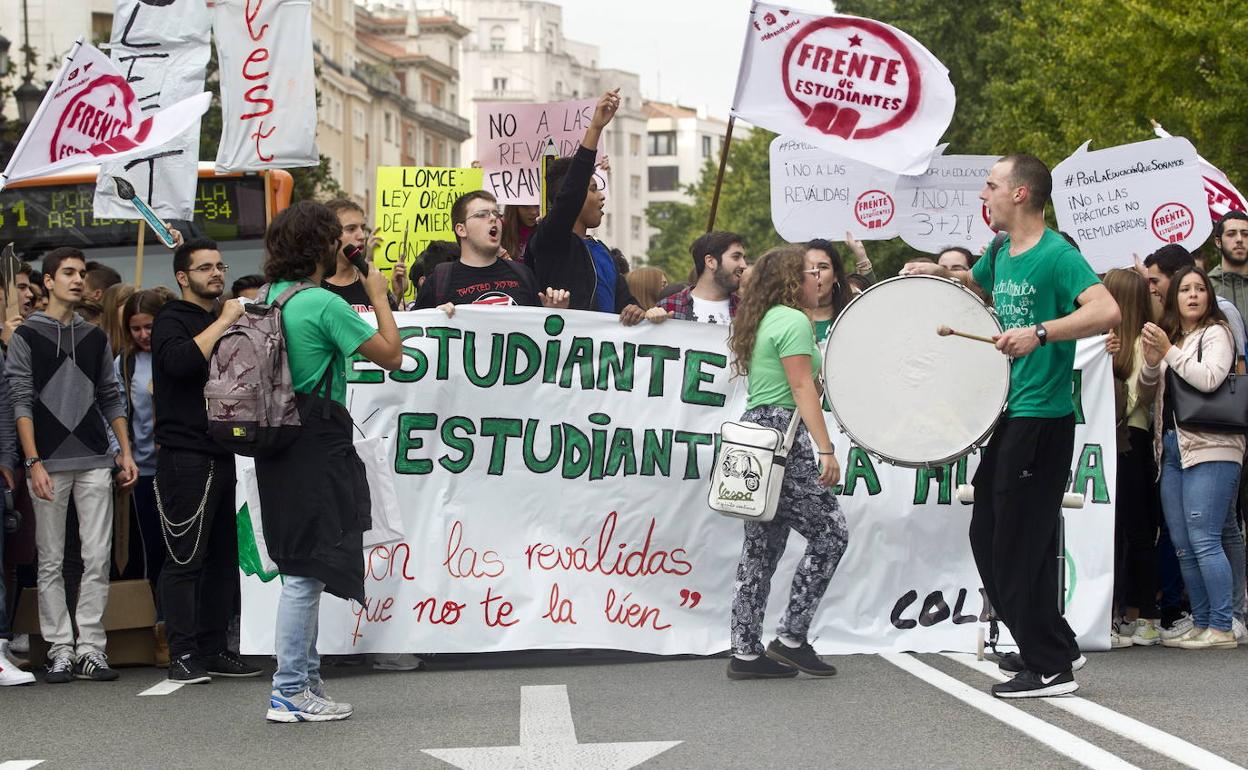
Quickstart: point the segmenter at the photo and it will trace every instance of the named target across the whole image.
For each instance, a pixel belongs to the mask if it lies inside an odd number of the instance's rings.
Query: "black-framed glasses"
[[[228,264],[222,263],[216,263],[214,264],[205,264],[194,268],[190,268],[188,272],[193,272],[205,275],[212,273],[214,271],[219,271],[223,273],[228,272],[229,268]]]
[[[494,218],[501,220],[505,217],[502,211],[495,209],[488,209],[475,212],[466,216],[469,219],[484,219],[488,220]]]

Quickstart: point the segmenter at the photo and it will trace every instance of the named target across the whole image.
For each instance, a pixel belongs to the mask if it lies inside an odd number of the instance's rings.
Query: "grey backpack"
[[[302,290],[315,287],[312,283],[301,281],[287,288],[272,303],[256,302],[248,304],[242,316],[234,322],[218,341],[209,362],[209,375],[204,389],[209,435],[222,447],[235,454],[253,457],[264,457],[277,453],[295,440],[302,425],[288,363],[280,310],[290,298]],[[266,297],[270,288],[267,284],[258,291],[258,297]]]

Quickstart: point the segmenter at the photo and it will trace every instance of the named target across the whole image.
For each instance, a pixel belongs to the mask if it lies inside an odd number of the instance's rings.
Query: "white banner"
[[[1248,211],[1248,207],[1245,203],[1245,196],[1239,192],[1226,174],[1202,156],[1197,155],[1197,161],[1199,165],[1207,197],[1210,217],[1214,223],[1230,211]],[[1153,121],[1154,133],[1160,138],[1166,139],[1172,136],[1159,124]]]
[[[874,20],[850,16],[817,16],[755,1],[744,46],[732,114],[754,124],[892,172],[913,174],[925,171],[931,152],[952,120],[956,94],[943,64],[917,41],[903,31]]]
[[[347,399],[359,433],[384,440],[402,515],[404,541],[365,550],[367,607],[327,596],[322,601],[319,646],[321,653],[494,651],[536,648],[612,648],[663,654],[707,654],[727,649],[733,580],[742,542],[742,523],[715,515],[705,503],[718,425],[744,412],[744,379],[729,379],[725,327],[683,322],[622,328],[612,316],[572,311],[463,307],[449,320],[437,310],[397,314],[406,355],[403,370],[386,376],[370,364],[356,363]],[[973,650],[983,604],[967,538],[970,508],[953,500],[954,487],[972,477],[976,458],[931,471],[902,469],[879,463],[835,432],[844,477],[840,499],[849,523],[849,546],[810,631],[816,648],[825,653],[901,650]],[[1101,340],[1081,343],[1075,393],[1079,419],[1072,468],[1073,488],[1089,497],[1085,509],[1067,512],[1068,617],[1086,649],[1107,648],[1113,561],[1113,506],[1116,472],[1110,363]],[[280,583],[243,577],[243,653],[270,654]],[[765,629],[774,629],[805,541],[794,534],[774,581]],[[238,484],[238,504],[246,502],[246,484]],[[246,461],[240,461],[239,479],[248,478]]]
[[[0,181],[0,188],[9,183],[97,164],[103,159],[122,160],[149,153],[152,149],[173,139],[197,122],[210,104],[211,94],[202,92],[145,117],[133,90],[110,60],[99,50],[79,40],[70,52],[20,141]]]
[[[110,43],[111,60],[125,76],[145,114],[204,91],[204,73],[210,52],[211,17],[203,0],[172,0],[162,5],[138,0],[118,0]],[[129,201],[118,197],[111,177],[125,177],[143,201],[162,219],[192,220],[195,206],[200,135],[198,119],[191,128],[173,140],[127,162],[102,163],[93,206],[93,216],[105,219],[139,219],[138,213]]]
[[[223,126],[216,162],[217,172],[315,166],[320,162],[316,141],[317,114],[311,31],[311,0],[271,0],[261,3],[244,0],[216,0],[213,15],[213,28],[218,52]]]
[[[778,136],[770,144],[770,185],[772,222],[778,233],[787,241],[798,242],[819,238],[841,240],[848,231],[858,240],[885,240],[898,236],[895,192],[899,175],[852,159],[842,157],[796,139]]]
[[[952,246],[960,246],[978,254],[990,242],[994,234],[989,226],[986,208],[977,195],[984,188],[987,175],[1000,156],[970,155],[943,155],[943,144],[933,156],[930,167],[921,175],[901,177],[896,188],[900,211],[897,226],[903,242],[920,251],[936,254]]]
[[[1087,261],[1099,274],[1116,267],[1131,267],[1134,253],[1142,257],[1169,243],[1178,243],[1191,252],[1199,248],[1212,232],[1212,222],[1204,215],[1209,205],[1195,148],[1184,138],[1172,137],[1089,151],[1087,141],[1053,170],[1053,204],[1059,228],[1074,238]]]
[[[477,102],[476,155],[484,170],[484,189],[492,192],[502,205],[538,205],[540,197],[540,171],[543,154],[549,143],[553,143],[555,152],[563,158],[575,154],[590,124],[598,98],[544,103]]]

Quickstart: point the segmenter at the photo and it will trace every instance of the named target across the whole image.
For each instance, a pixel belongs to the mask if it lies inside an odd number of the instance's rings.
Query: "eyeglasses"
[[[212,273],[214,271],[219,271],[222,273],[226,273],[229,269],[228,264],[222,263],[217,263],[215,264],[205,264],[194,268],[190,268],[188,272],[193,272],[205,275]]]
[[[487,220],[495,218],[502,220],[504,216],[503,212],[496,209],[488,209],[475,212],[466,216],[467,219],[483,219]]]

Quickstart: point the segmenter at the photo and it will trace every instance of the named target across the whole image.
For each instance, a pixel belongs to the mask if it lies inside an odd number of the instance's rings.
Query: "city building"
[[[545,102],[598,97],[611,88],[620,87],[621,109],[605,133],[599,152],[608,156],[610,165],[609,195],[603,224],[593,235],[619,249],[636,265],[644,262],[648,236],[645,213],[650,200],[646,180],[646,117],[643,113],[639,74],[600,67],[599,47],[566,39],[563,34],[562,8],[555,3],[530,0],[415,0],[423,12],[450,15],[470,30],[462,43],[460,67],[462,87],[458,94],[458,111],[475,126],[477,102]],[[462,146],[465,163],[475,159],[475,143],[470,140]]]
[[[647,100],[643,105],[643,111],[647,118],[647,187],[651,202],[669,202],[692,203],[691,197],[686,192],[688,186],[695,184],[708,161],[716,165],[719,161],[728,122],[706,116],[693,108]],[[738,124],[736,131],[741,132],[744,128]]]

